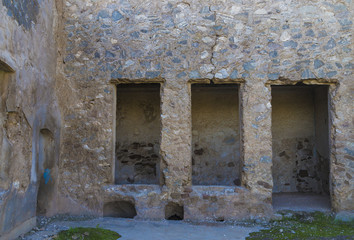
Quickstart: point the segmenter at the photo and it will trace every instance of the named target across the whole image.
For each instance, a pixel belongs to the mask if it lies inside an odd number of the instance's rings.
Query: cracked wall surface
[[[36,170],[36,166],[38,162],[39,138],[39,133],[42,128],[48,129],[54,134],[55,144],[59,146],[60,126],[60,117],[58,103],[56,99],[55,84],[57,53],[56,37],[57,21],[57,6],[61,3],[50,0],[40,1],[11,1],[3,0],[0,4],[0,94],[0,167],[0,239],[12,239],[29,230],[36,224],[35,220],[39,183],[44,173]],[[49,214],[53,214],[55,210],[55,197],[50,208]],[[59,154],[57,150],[53,161],[57,162]],[[52,175],[54,190],[56,183],[56,176]]]
[[[63,180],[59,186],[62,204],[62,212],[88,212],[101,215],[104,202],[128,200],[136,204],[138,218],[164,218],[163,205],[171,201],[184,206],[184,219],[235,219],[268,216],[272,210],[271,201],[273,186],[272,172],[271,97],[271,85],[291,85],[299,82],[321,84],[329,84],[330,144],[330,189],[332,206],[336,211],[352,209],[353,177],[352,106],[352,77],[353,69],[351,32],[353,13],[353,5],[351,1],[251,1],[236,0],[218,1],[144,1],[138,0],[99,1],[65,0],[64,29],[60,75],[61,109],[64,115],[61,152],[60,175]],[[208,83],[210,79],[215,83],[240,83],[240,132],[241,186],[225,187],[193,186],[192,181],[192,146],[191,83]],[[161,82],[161,142],[160,149],[162,186],[136,186],[114,185],[115,131],[115,86],[114,82]]]

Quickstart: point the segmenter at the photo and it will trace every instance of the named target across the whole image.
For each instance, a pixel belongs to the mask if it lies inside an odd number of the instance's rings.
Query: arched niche
[[[39,136],[39,146],[38,159],[36,168],[37,176],[37,181],[39,184],[37,199],[37,215],[47,215],[53,201],[54,196],[55,192],[56,170],[55,163],[55,147],[53,134],[50,130],[46,129],[41,129]]]

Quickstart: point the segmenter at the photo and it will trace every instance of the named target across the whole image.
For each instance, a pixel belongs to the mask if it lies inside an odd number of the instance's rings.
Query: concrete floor
[[[244,239],[252,232],[258,231],[262,228],[259,226],[246,227],[223,223],[195,224],[179,221],[140,221],[131,219],[109,218],[100,218],[84,221],[54,221],[47,225],[45,229],[26,235],[25,240],[40,240],[49,239],[60,231],[68,229],[70,227],[95,227],[99,224],[100,227],[112,230],[117,232],[123,237],[118,240],[208,240],[233,240]],[[324,195],[296,193],[278,193],[273,195],[273,206],[275,211],[283,210],[304,211],[330,211],[330,198]]]
[[[273,193],[273,207],[275,211],[283,210],[304,211],[331,211],[330,197],[327,195],[323,195],[307,193]]]
[[[245,227],[221,223],[199,224],[197,225],[180,221],[139,221],[130,219],[108,218],[100,218],[86,221],[63,221],[53,222],[47,225],[45,229],[28,235],[22,239],[31,240],[36,240],[51,239],[50,237],[62,230],[66,230],[70,227],[96,227],[98,223],[100,227],[118,232],[123,237],[118,240],[217,240],[233,240],[244,239],[252,232],[258,231],[262,228],[258,226],[252,227]]]

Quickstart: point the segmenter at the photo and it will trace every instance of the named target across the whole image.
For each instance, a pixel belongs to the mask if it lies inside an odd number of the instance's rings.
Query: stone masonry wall
[[[137,206],[138,218],[163,218],[163,205],[170,201],[185,205],[185,219],[233,219],[268,216],[272,212],[271,201],[272,187],[271,85],[294,84],[300,82],[307,84],[329,84],[330,132],[331,136],[330,147],[330,187],[332,206],[336,211],[352,209],[354,144],[351,136],[353,127],[352,116],[353,65],[352,50],[353,4],[351,0],[305,1],[286,0],[260,1],[230,0],[180,1],[107,0],[103,1],[65,0],[64,26],[61,63],[58,90],[61,94],[60,103],[63,119],[60,171],[61,180],[59,187],[61,212],[90,212],[101,216],[104,202],[127,199]],[[241,167],[241,187],[224,187],[192,186],[191,83],[208,83],[210,79],[215,83],[240,83]],[[119,83],[136,82],[161,82],[161,121],[160,150],[163,185],[141,186],[114,185],[115,113],[115,84]]]
[[[40,130],[44,128],[54,134],[55,144],[59,146],[60,126],[61,119],[55,92],[55,84],[57,53],[56,35],[57,23],[57,9],[60,5],[60,1],[46,0],[42,1],[32,0],[19,1],[1,0],[0,6],[0,121],[0,239],[14,239],[17,235],[30,230],[36,223],[35,218],[36,214],[37,196],[40,181],[43,177],[43,172],[38,169],[39,140]],[[57,169],[53,166],[51,174],[51,184],[56,187],[57,179],[55,173]],[[55,213],[55,198],[51,200],[51,208],[49,214]],[[57,163],[59,154],[57,150],[53,161]],[[54,186],[50,191],[55,192]]]

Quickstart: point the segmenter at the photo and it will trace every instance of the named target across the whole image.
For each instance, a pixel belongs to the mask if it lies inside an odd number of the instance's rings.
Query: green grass
[[[57,237],[54,238],[54,240],[106,240],[115,240],[121,237],[119,234],[113,231],[101,228],[97,226],[96,228],[85,228],[83,227],[71,228],[68,230],[62,231],[58,233]]]
[[[319,212],[313,213],[292,213],[291,217],[286,217],[281,220],[274,221],[269,224],[268,229],[262,230],[252,233],[245,239],[252,240],[263,239],[261,240],[274,239],[354,239],[354,222],[347,223],[335,221],[332,215]]]

